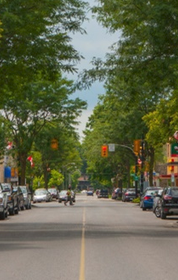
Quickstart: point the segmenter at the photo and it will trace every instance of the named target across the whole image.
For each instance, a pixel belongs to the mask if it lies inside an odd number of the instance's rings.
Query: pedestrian
[[[72,200],[72,196],[71,185],[68,186],[66,201],[65,200],[64,204],[66,207],[68,202],[71,204],[69,205],[74,205]]]

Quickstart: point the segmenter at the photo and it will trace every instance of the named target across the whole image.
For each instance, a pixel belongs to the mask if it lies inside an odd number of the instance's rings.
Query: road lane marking
[[[85,280],[85,224],[86,220],[85,215],[85,210],[84,208],[83,213],[82,229],[82,233],[81,248],[81,252],[80,267],[80,275],[79,280]]]

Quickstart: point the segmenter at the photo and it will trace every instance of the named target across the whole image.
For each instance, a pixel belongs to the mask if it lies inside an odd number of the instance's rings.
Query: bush
[[[140,197],[136,198],[131,201],[134,203],[140,203]]]

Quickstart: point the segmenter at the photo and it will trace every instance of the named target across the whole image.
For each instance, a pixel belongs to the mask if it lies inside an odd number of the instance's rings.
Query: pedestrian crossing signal
[[[101,150],[101,156],[104,157],[108,157],[108,146],[106,145],[102,145]]]

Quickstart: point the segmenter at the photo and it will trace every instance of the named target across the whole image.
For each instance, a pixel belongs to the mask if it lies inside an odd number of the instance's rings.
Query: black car
[[[166,187],[163,191],[162,195],[158,201],[157,206],[158,206],[158,210],[160,213],[161,220],[162,219],[166,219],[166,216],[174,215],[178,215],[178,187]]]
[[[8,209],[9,215],[19,214],[18,213],[19,209],[18,204],[18,197],[15,191],[14,193],[12,187],[11,189],[11,184],[9,183],[1,183],[2,191],[7,194],[8,200]]]
[[[97,197],[100,198],[109,198],[109,191],[106,189],[102,189],[100,190],[99,191]]]
[[[136,193],[134,188],[131,188],[127,189],[123,192],[122,197],[122,201],[124,202],[129,201],[127,202],[131,201],[136,198]]]

